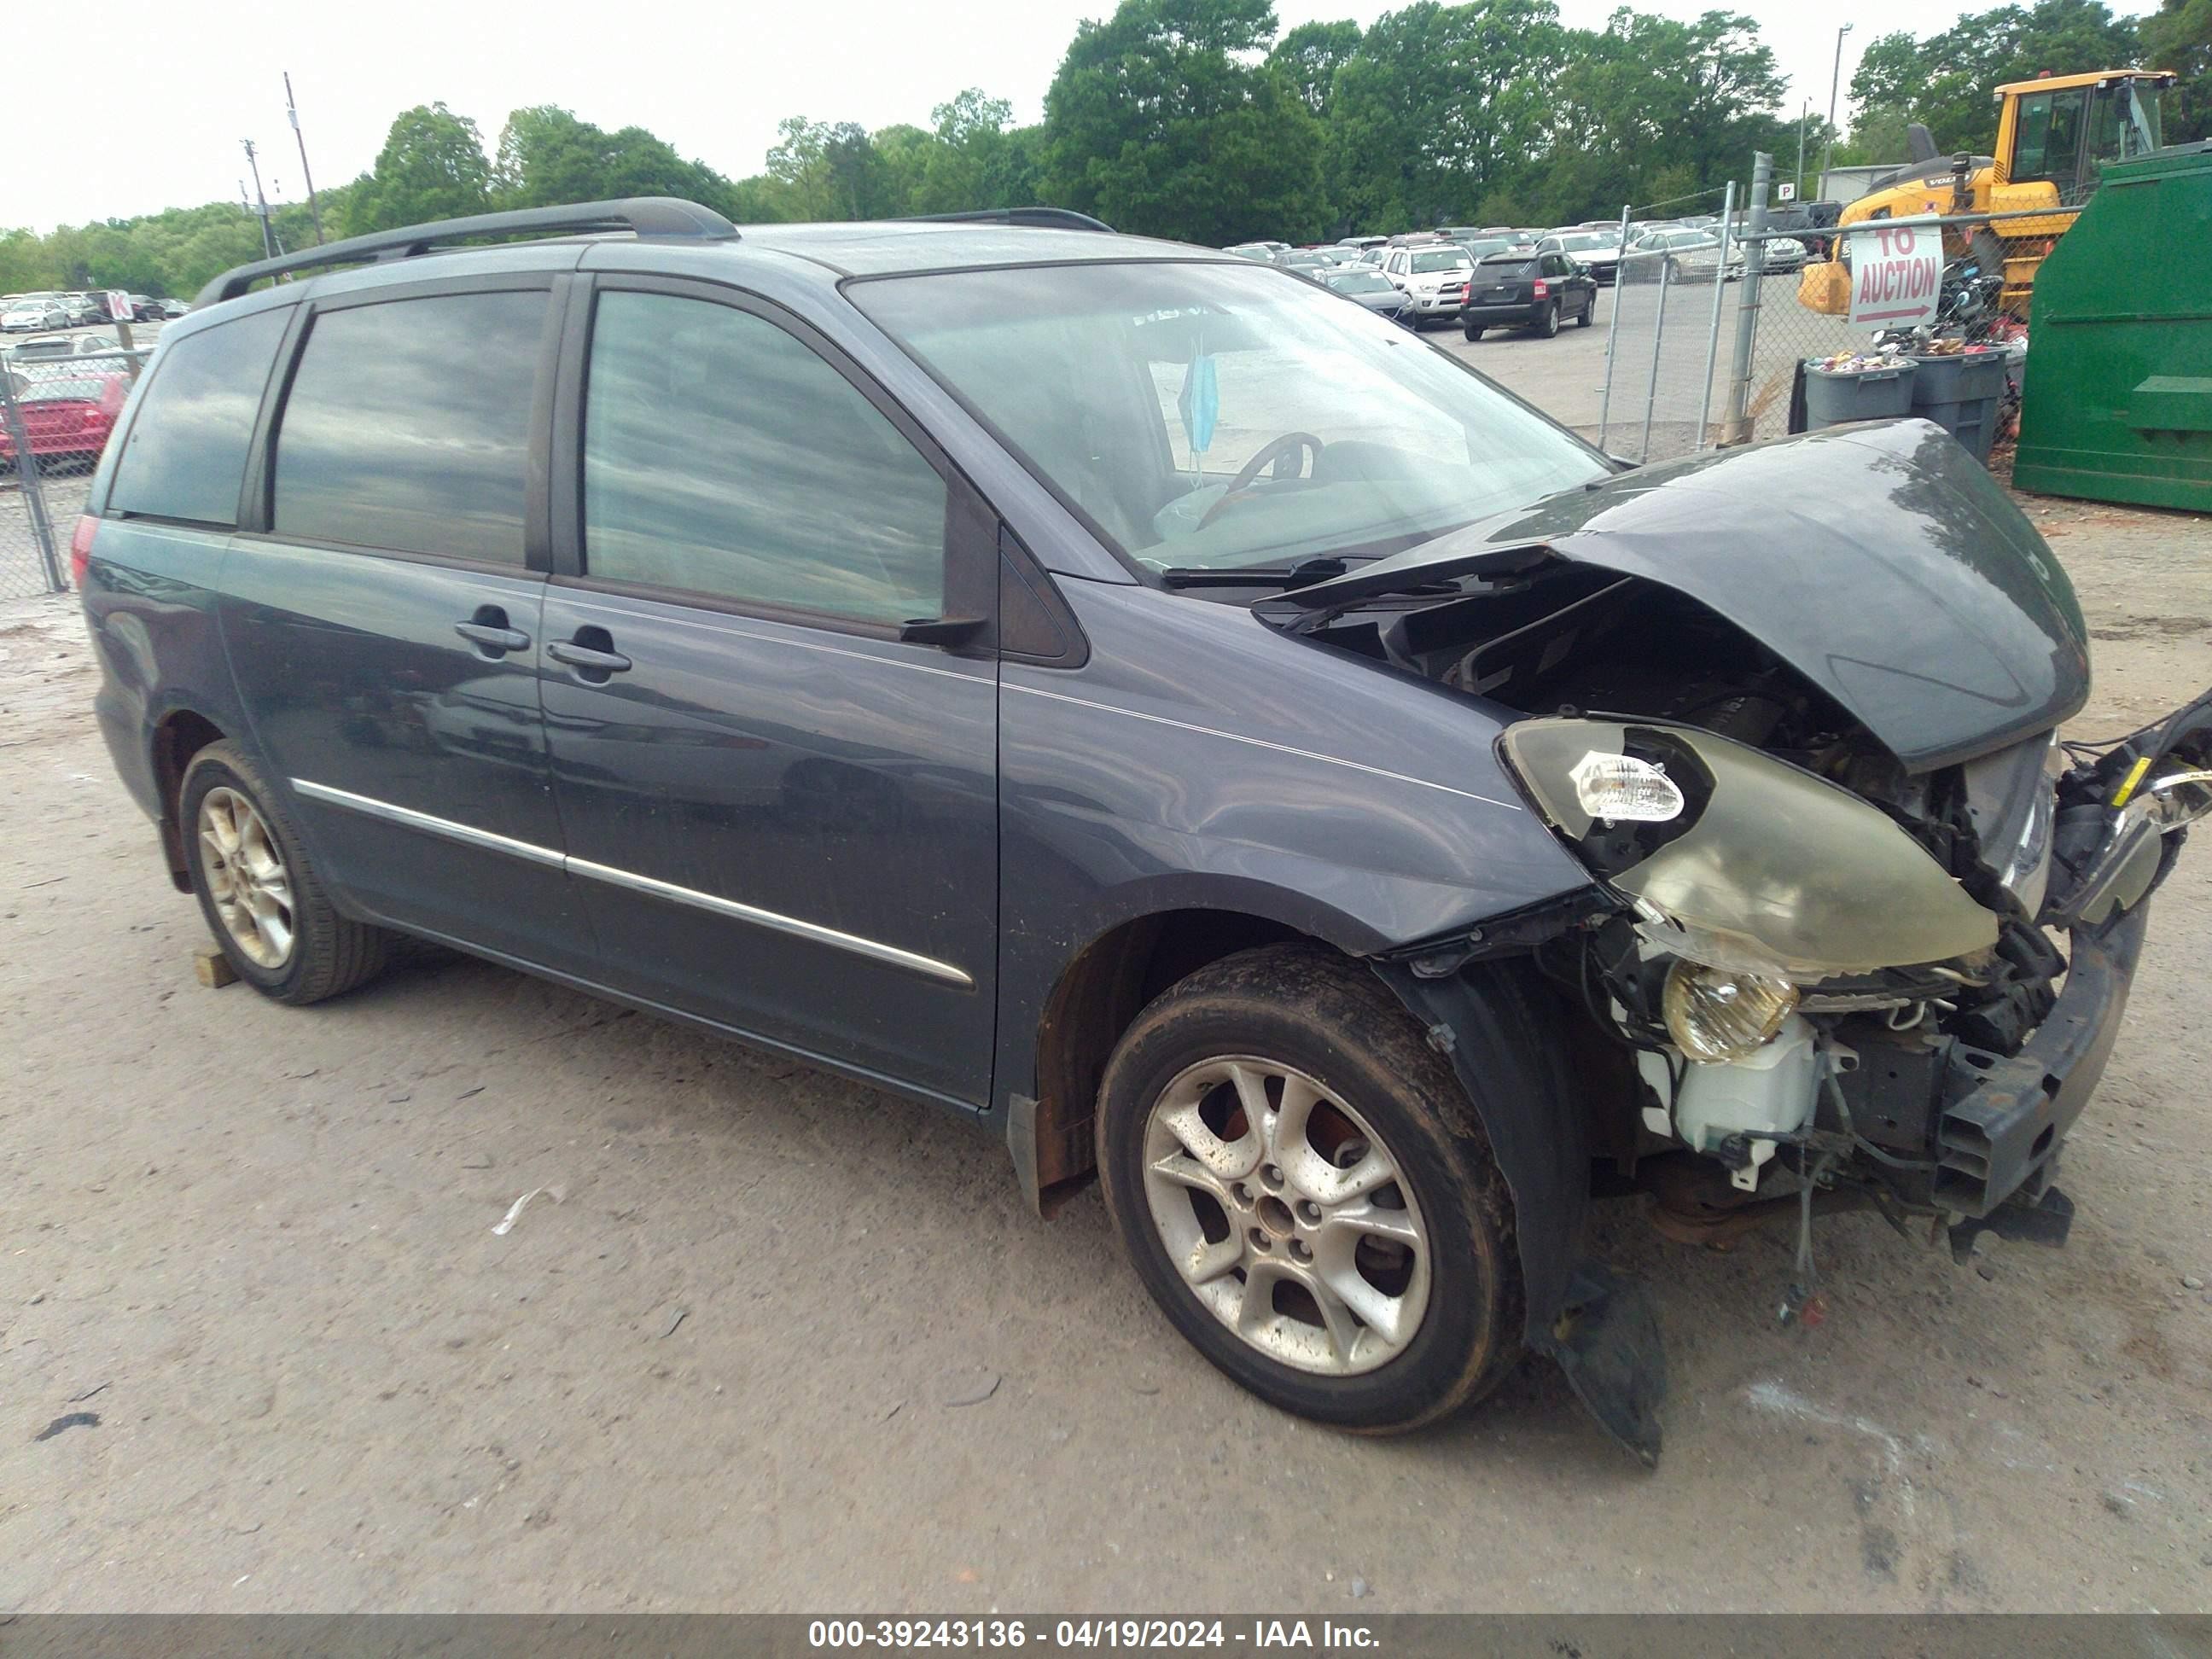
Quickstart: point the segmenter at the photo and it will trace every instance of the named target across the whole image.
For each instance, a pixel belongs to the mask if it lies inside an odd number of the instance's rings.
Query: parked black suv
[[[1577,326],[1589,327],[1593,320],[1598,284],[1592,275],[1564,252],[1531,250],[1487,253],[1477,262],[1468,285],[1468,299],[1460,314],[1464,338],[1479,341],[1486,329],[1519,326],[1547,337],[1556,336],[1563,320],[1571,319]]]
[[[1868,424],[1629,471],[1443,353],[1290,273],[1037,210],[966,222],[733,228],[691,204],[645,199],[416,227],[232,271],[163,336],[95,478],[72,555],[102,673],[97,713],[119,770],[237,974],[271,998],[304,1005],[361,983],[402,932],[434,939],[933,1102],[999,1138],[1041,1212],[1096,1174],[1136,1268],[1170,1320],[1220,1368],[1278,1405],[1334,1424],[1402,1430],[1481,1395],[1529,1344],[1557,1358],[1614,1434],[1653,1457],[1662,1373],[1649,1300],[1579,1244],[1592,1190],[1650,1186],[1680,1226],[1857,1200],[1901,1215],[2063,1236],[2054,1163],[2117,1031],[2147,908],[2185,820],[2212,805],[2203,702],[2051,777],[2054,728],[2086,696],[2087,632],[2058,562],[1988,474],[1932,423]],[[1774,503],[1817,501],[1776,555]]]

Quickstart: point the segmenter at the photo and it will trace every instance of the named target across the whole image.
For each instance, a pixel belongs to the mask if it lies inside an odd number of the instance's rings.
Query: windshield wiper
[[[1212,568],[1170,568],[1159,573],[1162,585],[1171,589],[1261,586],[1290,587],[1301,586],[1340,576],[1350,568],[1346,560],[1337,556],[1316,556],[1287,567]]]

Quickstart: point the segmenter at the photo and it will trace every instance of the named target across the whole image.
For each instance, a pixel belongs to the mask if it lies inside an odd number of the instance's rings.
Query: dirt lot
[[[1832,1318],[1809,1334],[1775,1328],[1788,1241],[1757,1236],[1728,1255],[1661,1243],[1631,1206],[1606,1221],[1609,1254],[1658,1285],[1675,1377],[1662,1467],[1644,1474],[1586,1423],[1554,1372],[1528,1366],[1486,1408],[1439,1432],[1377,1443],[1303,1425],[1243,1396],[1174,1339],[1121,1266],[1095,1194],[1047,1227],[1021,1210],[999,1148],[915,1107],[466,960],[427,957],[343,1002],[299,1012],[191,981],[198,914],[171,890],[93,728],[82,625],[62,601],[0,611],[0,1609],[2212,1609],[2212,1109],[2207,1106],[2212,848],[2193,849],[2160,900],[2119,1052],[2066,1164],[2081,1218],[2064,1253],[1997,1245],[1976,1270],[1851,1216],[1821,1236]],[[2212,678],[2212,523],[2042,503],[2034,509],[2082,590],[2100,655],[2085,736],[2132,726]]]

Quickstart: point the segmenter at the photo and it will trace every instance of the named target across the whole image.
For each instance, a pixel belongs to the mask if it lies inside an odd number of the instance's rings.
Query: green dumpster
[[[2100,189],[2036,272],[2014,483],[2025,491],[2212,512],[2212,140],[2104,166]]]

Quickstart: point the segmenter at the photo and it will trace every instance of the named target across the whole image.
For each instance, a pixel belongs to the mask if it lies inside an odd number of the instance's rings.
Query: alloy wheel
[[[1431,1292],[1431,1253],[1424,1222],[1395,1157],[1361,1115],[1310,1076],[1282,1062],[1247,1054],[1208,1059],[1178,1073],[1153,1103],[1146,1127],[1144,1183],[1150,1214],[1169,1258],[1196,1299],[1244,1342],[1264,1356],[1302,1371],[1339,1376],[1370,1372],[1403,1353],[1423,1322]]]
[[[216,916],[230,942],[255,965],[270,970],[283,968],[293,953],[296,931],[291,877],[270,826],[250,799],[234,789],[220,786],[209,790],[199,804],[198,828],[204,877]]]

